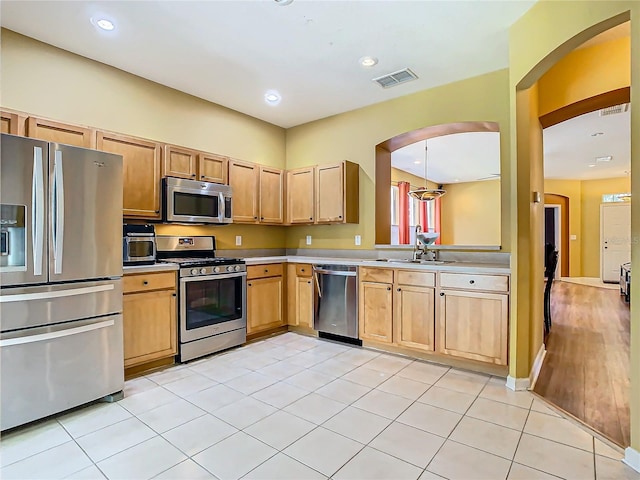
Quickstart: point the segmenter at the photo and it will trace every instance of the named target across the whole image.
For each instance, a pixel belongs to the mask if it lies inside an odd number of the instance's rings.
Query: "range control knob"
[[[237,272],[241,270],[241,267],[238,265],[237,264],[234,268],[235,271]]]
[[[219,273],[220,271],[220,267],[216,267],[218,266],[214,267],[213,271],[216,273]]]
[[[227,269],[226,270],[230,272],[234,271],[233,270],[233,266],[229,266],[225,268]]]
[[[200,271],[201,274],[206,274],[207,272],[206,268],[201,268]]]
[[[196,275],[198,274],[198,270],[195,268],[194,268],[190,270],[191,275]]]

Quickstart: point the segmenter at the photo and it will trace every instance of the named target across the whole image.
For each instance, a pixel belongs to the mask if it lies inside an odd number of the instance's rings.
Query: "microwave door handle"
[[[225,217],[225,198],[223,193],[219,191],[218,195],[219,201],[219,213],[218,218],[219,222],[223,222]]]
[[[52,194],[52,200],[53,220],[52,224],[54,255],[54,274],[62,274],[63,250],[64,226],[64,184],[62,158],[62,152],[56,149],[54,160],[54,174]]]
[[[43,171],[43,159],[41,147],[34,147],[32,186],[32,227],[33,269],[33,273],[36,277],[42,275],[43,248],[44,246],[44,194]],[[9,240],[7,236],[7,250]]]

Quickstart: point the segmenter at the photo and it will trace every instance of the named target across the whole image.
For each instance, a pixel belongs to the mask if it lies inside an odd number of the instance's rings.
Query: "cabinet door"
[[[394,335],[395,343],[408,347],[429,351],[434,351],[435,323],[435,288],[401,285],[397,285],[394,295],[394,320],[395,330]]]
[[[392,305],[392,284],[365,282],[360,282],[359,310],[359,330],[360,338],[382,342],[390,343],[393,341],[392,332],[392,322],[393,318]]]
[[[124,217],[155,219],[160,219],[160,182],[161,148],[160,144],[149,141],[126,136],[98,131],[97,136],[97,146],[98,150],[119,154],[123,156],[123,210]]]
[[[305,224],[313,223],[314,219],[315,179],[315,167],[293,170],[287,172],[287,195],[288,199],[287,210],[287,223],[294,224]]]
[[[223,184],[227,184],[228,164],[228,158],[226,157],[213,154],[203,153],[198,154],[198,175],[200,180],[203,181]]]
[[[163,176],[167,176],[190,179],[196,180],[196,176],[197,152],[187,149],[170,145],[166,145],[165,147]]]
[[[304,327],[313,328],[313,282],[311,277],[296,277],[296,312],[297,322],[296,324]]]
[[[33,117],[27,118],[27,136],[33,138],[70,145],[87,148],[96,148],[96,132],[94,129]]]
[[[283,286],[283,276],[273,277],[250,280],[247,284],[247,334],[254,333],[283,325],[283,312],[282,308]]]
[[[316,219],[317,223],[322,223],[343,222],[344,218],[344,165],[341,163],[336,165],[322,166],[317,166],[316,189],[317,198],[316,209]]]
[[[0,132],[10,134],[24,136],[25,131],[25,117],[17,113],[10,112],[6,111],[0,111]]]
[[[257,165],[234,160],[230,160],[229,165],[229,184],[233,190],[233,221],[240,223],[257,223],[258,219],[258,179],[259,171]]]
[[[124,366],[127,367],[175,355],[177,351],[176,338],[177,334],[176,315],[176,304],[175,289],[149,292],[127,294],[123,296],[124,346]]]
[[[260,185],[259,189],[260,207],[260,221],[263,223],[272,223],[281,224],[284,220],[283,195],[284,183],[284,172],[279,169],[261,166],[259,169]]]
[[[507,365],[508,323],[508,294],[499,294],[446,290],[442,290],[439,297],[438,330],[438,351],[449,355],[502,365]]]

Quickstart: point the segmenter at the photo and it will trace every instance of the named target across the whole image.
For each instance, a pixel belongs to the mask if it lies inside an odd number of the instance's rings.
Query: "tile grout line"
[[[507,473],[507,479],[508,477],[515,461],[515,457],[517,454],[520,443],[524,434],[524,430],[525,428],[531,412],[531,408],[533,405],[533,401],[532,399],[531,405],[528,411],[518,439],[513,455],[509,469]]]

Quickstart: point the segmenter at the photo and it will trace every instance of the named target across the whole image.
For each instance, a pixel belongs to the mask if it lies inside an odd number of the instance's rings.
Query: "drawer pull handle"
[[[445,294],[446,293],[442,292],[441,291],[440,296],[444,296]]]
[[[173,293],[172,296],[175,297],[178,295],[175,293]]]
[[[143,280],[143,285],[146,286],[150,283],[149,282],[145,280],[144,282]]]
[[[470,280],[469,283],[473,285],[474,283],[475,285],[475,280]]]
[[[265,268],[264,273],[268,273],[269,271],[270,270],[266,269]]]

